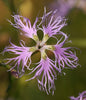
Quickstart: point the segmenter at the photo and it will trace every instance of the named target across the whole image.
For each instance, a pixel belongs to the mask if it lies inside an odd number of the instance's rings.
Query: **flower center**
[[[44,49],[42,48],[46,45],[44,44],[41,45],[41,43],[38,43],[37,48],[40,49]]]
[[[38,49],[41,49],[43,47],[39,45],[38,44]]]

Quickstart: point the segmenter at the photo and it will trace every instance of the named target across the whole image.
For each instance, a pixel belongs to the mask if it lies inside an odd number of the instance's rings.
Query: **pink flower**
[[[86,100],[86,91],[82,91],[84,92],[80,93],[78,97],[75,97],[71,96],[70,99],[73,100]]]
[[[13,66],[10,70],[17,69],[17,73],[20,74],[25,72],[24,68],[26,67],[28,71],[29,69],[30,71],[30,73],[28,75],[35,73],[35,75],[31,78],[26,81],[29,81],[35,78],[37,79],[39,89],[44,91],[48,94],[52,92],[53,95],[54,93],[55,88],[54,79],[55,81],[57,77],[57,73],[61,73],[63,68],[66,68],[66,66],[69,68],[75,68],[79,65],[78,62],[78,57],[76,56],[76,52],[70,47],[64,47],[64,45],[66,42],[68,38],[68,36],[63,32],[60,30],[66,25],[65,22],[67,20],[61,17],[57,17],[57,19],[54,15],[56,14],[56,11],[51,11],[47,13],[46,14],[46,9],[45,9],[43,17],[41,17],[41,22],[37,25],[38,20],[39,22],[38,17],[32,26],[30,20],[24,17],[17,15],[15,15],[13,16],[15,23],[14,25],[12,22],[10,22],[14,27],[19,29],[24,32],[21,33],[26,36],[35,40],[36,43],[37,44],[32,47],[26,47],[24,42],[20,42],[20,46],[17,46],[10,42],[11,46],[6,47],[3,52],[9,52],[15,55],[15,57],[5,59],[7,60],[7,63],[5,64],[9,64]],[[41,59],[38,63],[38,64],[35,68],[31,69],[30,70],[31,59],[31,55],[34,54],[35,50],[36,52],[38,50],[41,54]],[[54,37],[57,41],[58,42],[54,45],[48,45],[46,41],[51,37]],[[55,55],[55,59],[54,61],[49,58],[46,52],[46,50],[50,50]],[[43,36],[42,40],[38,35],[39,34],[40,36],[42,32]],[[59,40],[58,35],[62,35],[61,36]],[[57,36],[57,37],[55,36],[56,34]]]

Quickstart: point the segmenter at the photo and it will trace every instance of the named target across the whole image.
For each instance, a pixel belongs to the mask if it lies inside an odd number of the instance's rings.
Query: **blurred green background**
[[[69,97],[73,95],[77,97],[79,93],[85,90],[86,90],[86,7],[79,8],[75,7],[73,7],[68,13],[66,16],[68,25],[67,26],[63,28],[63,31],[69,35],[69,39],[72,40],[72,44],[69,45],[79,48],[81,50],[77,50],[77,55],[79,58],[79,62],[81,65],[82,66],[75,69],[73,69],[65,70],[66,74],[67,75],[58,75],[58,77],[56,81],[55,82],[56,87],[55,94],[52,96],[51,94],[49,95],[39,90],[37,86],[37,81],[35,80],[33,80],[29,82],[25,82],[26,76],[22,76],[24,77],[18,79],[15,77],[9,72],[7,72],[7,68],[0,66],[0,100],[69,100]],[[19,14],[29,18],[31,21],[33,23],[37,15],[42,15],[44,6],[46,6],[46,8],[50,8],[50,5],[55,1],[53,0],[0,0],[0,52],[3,51],[4,47],[7,47],[5,46],[9,45],[9,38],[11,38],[11,41],[16,44],[18,44],[20,39],[25,39],[19,35],[19,31],[11,26],[7,19],[9,19],[13,20],[11,16],[13,14]],[[3,58],[6,58],[6,56],[4,56],[0,55],[0,61],[3,62]],[[27,39],[26,41],[28,41]]]

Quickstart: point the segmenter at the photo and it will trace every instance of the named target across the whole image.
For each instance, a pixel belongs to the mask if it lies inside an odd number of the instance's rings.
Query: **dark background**
[[[29,82],[25,82],[26,76],[22,76],[24,77],[18,79],[15,77],[9,72],[7,72],[7,68],[3,66],[0,66],[0,100],[69,100],[69,97],[72,96],[78,96],[78,94],[85,90],[86,90],[86,9],[83,4],[82,7],[80,7],[74,6],[66,15],[68,25],[67,26],[63,28],[63,31],[69,35],[69,40],[72,40],[72,44],[69,45],[72,46],[79,48],[81,50],[77,50],[77,55],[79,58],[79,62],[81,65],[81,67],[77,67],[76,69],[69,69],[65,70],[66,74],[67,75],[58,75],[58,77],[56,81],[55,82],[56,87],[55,94],[52,96],[51,94],[49,95],[39,90],[37,86],[37,81],[35,80],[33,80]],[[14,14],[20,14],[24,16],[29,18],[31,21],[33,23],[37,15],[42,15],[44,6],[49,9],[54,9],[49,7],[56,0],[0,0],[0,52],[3,51],[4,47],[7,47],[5,46],[9,45],[9,38],[11,38],[12,42],[16,44],[20,41],[18,40],[24,38],[19,35],[19,31],[14,28],[10,24],[7,20],[8,19],[12,19],[11,15]],[[3,59],[7,57],[5,56],[0,55],[0,62],[3,62]]]

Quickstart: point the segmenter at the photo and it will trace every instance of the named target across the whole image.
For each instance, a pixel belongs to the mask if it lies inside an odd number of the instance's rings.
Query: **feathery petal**
[[[24,34],[22,33],[24,35],[30,38],[33,38],[33,35],[36,35],[36,30],[37,32],[36,28],[36,24],[38,20],[38,19],[37,17],[32,27],[30,20],[27,18],[19,15],[15,15],[11,17],[15,18],[14,19],[15,24],[13,24],[9,19],[9,21],[11,24],[12,25],[16,28],[17,28],[24,32]]]
[[[65,43],[65,42],[67,39],[66,35],[64,39],[63,42],[61,37],[60,41],[59,39],[56,45],[55,46],[55,50],[53,51],[55,55],[55,62],[58,63],[58,66],[61,70],[61,68],[65,68],[69,67],[71,68],[75,68],[79,65],[78,62],[78,57],[76,55],[76,50],[75,52],[74,48],[70,47],[63,47]],[[66,66],[67,66],[68,67],[66,67]]]
[[[52,96],[54,93],[55,87],[54,80],[56,80],[57,76],[56,71],[59,71],[59,69],[55,66],[53,62],[55,61],[53,61],[47,57],[46,59],[41,59],[41,61],[40,61],[38,66],[35,67],[37,68],[34,68],[32,72],[28,74],[31,74],[35,72],[35,75],[31,78],[25,81],[33,80],[31,79],[37,78],[38,84],[39,89],[44,91],[48,94],[52,92]],[[41,76],[42,74],[42,78],[40,78]]]
[[[42,19],[41,23],[43,28],[44,34],[48,34],[50,36],[58,34],[58,32],[66,25],[65,21],[66,23],[66,19],[60,16],[59,17],[55,17],[55,15],[57,11],[55,11],[57,10],[46,13],[46,10],[45,12],[42,18]]]
[[[11,46],[6,47],[3,52],[9,52],[16,55],[16,57],[10,58],[5,59],[7,60],[6,64],[11,63],[11,64],[15,63],[14,66],[9,70],[13,70],[16,66],[17,68],[18,74],[19,72],[20,67],[19,69],[20,66],[20,63],[22,63],[22,72],[24,72],[24,67],[27,67],[28,70],[31,63],[31,58],[30,57],[32,53],[32,52],[29,51],[30,48],[29,47],[25,47],[22,43],[20,43],[21,47],[19,46],[17,46],[10,42]]]

